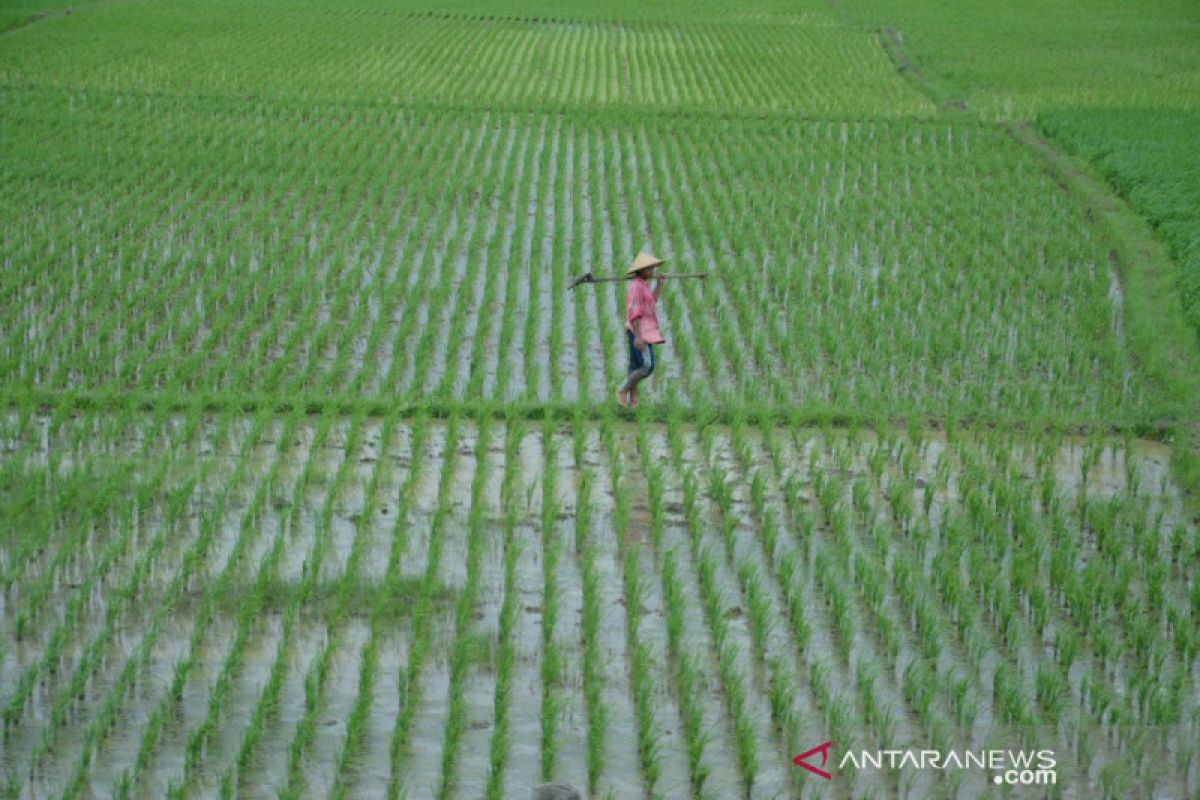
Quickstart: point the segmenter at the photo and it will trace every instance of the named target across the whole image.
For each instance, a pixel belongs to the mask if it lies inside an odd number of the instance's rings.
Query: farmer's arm
[[[657,278],[656,284],[653,290],[653,295],[656,301],[660,297],[664,284],[664,280],[661,276]]]
[[[635,318],[631,321],[631,325],[634,335],[634,345],[637,350],[643,350],[645,344],[641,334],[641,316]]]

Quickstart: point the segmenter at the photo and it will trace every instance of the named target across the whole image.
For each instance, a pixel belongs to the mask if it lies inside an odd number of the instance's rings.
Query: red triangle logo
[[[830,773],[809,763],[807,759],[813,756],[819,752],[821,755],[820,767],[825,767],[828,759],[828,752],[832,743],[830,740],[822,744],[796,756],[792,759],[795,764],[827,780],[831,780],[832,777]]]

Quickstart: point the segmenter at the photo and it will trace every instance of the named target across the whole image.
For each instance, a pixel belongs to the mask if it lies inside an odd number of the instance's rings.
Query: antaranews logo
[[[909,769],[950,771],[979,769],[991,772],[991,782],[995,784],[1020,785],[1055,785],[1057,781],[1056,759],[1053,750],[992,750],[881,749],[877,750],[846,751],[837,763],[838,771],[848,766],[856,770],[878,769],[895,770]],[[793,763],[826,780],[832,780],[832,773],[824,769],[830,757],[832,741],[827,741],[794,757]],[[819,752],[820,767],[810,762]]]
[[[796,756],[792,759],[795,764],[827,780],[832,780],[832,774],[822,769],[818,768],[808,763],[807,759],[819,752],[821,755],[821,768],[826,765],[828,758],[828,753],[832,743],[830,740],[822,744]]]

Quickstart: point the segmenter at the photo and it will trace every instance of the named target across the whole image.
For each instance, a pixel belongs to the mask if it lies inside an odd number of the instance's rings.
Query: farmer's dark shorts
[[[626,329],[629,354],[629,373],[644,369],[646,377],[652,374],[654,369],[654,352],[652,344],[646,343],[644,350],[640,351],[635,347],[635,338],[632,331]]]

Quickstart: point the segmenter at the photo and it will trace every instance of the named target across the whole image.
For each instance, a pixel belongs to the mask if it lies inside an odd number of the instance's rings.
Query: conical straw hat
[[[659,265],[665,263],[665,260],[657,257],[645,251],[639,251],[625,275],[631,275],[643,269]]]

